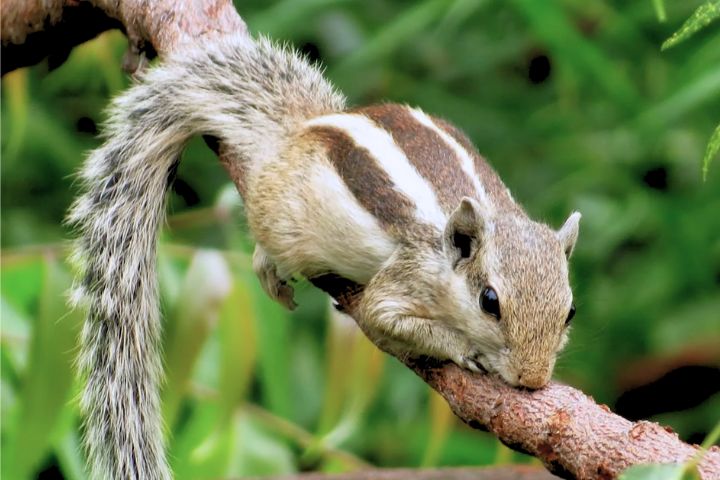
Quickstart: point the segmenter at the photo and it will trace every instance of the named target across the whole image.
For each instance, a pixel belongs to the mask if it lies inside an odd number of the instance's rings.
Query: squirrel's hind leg
[[[263,288],[270,297],[290,310],[296,309],[297,305],[294,300],[294,289],[289,283],[289,279],[282,278],[278,273],[277,266],[260,245],[256,245],[253,255],[253,269],[258,277]]]

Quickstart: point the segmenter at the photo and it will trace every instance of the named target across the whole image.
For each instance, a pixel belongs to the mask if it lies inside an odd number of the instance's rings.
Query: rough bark
[[[142,54],[152,57],[158,54],[162,55],[177,48],[185,41],[200,42],[204,38],[233,31],[247,32],[246,26],[229,0],[177,1],[153,0],[4,0],[1,7],[2,21],[2,74],[17,68],[36,63],[46,57],[50,57],[51,67],[65,59],[71,48],[108,29],[119,28],[126,32],[130,45],[124,68],[131,73],[141,66]]]
[[[683,462],[697,453],[698,449],[681,441],[676,434],[656,424],[642,421],[634,423],[616,415],[581,392],[570,387],[554,383],[544,389],[532,392],[512,388],[493,376],[469,373],[452,364],[440,364],[416,359],[406,364],[442,395],[459,418],[474,428],[490,431],[507,445],[540,458],[550,471],[567,478],[590,479],[613,478],[631,464]],[[64,35],[69,27],[83,31],[64,44],[66,49],[106,29],[121,26],[128,35],[132,54],[155,50],[161,55],[180,48],[185,41],[195,42],[230,31],[248,31],[229,0],[94,0],[87,2],[75,0],[3,0],[2,8],[3,71],[8,49],[19,48],[15,53],[27,55],[26,62],[8,65],[8,69],[38,61],[52,53],[52,42],[33,42],[31,37],[40,33]],[[241,163],[225,153],[226,148],[207,138],[220,157],[221,162],[240,191],[244,188]],[[704,479],[720,479],[720,448],[714,446],[698,465]],[[343,310],[350,315],[361,291],[333,292]],[[104,17],[103,21],[89,22],[88,17],[72,18],[79,8],[91,8],[85,14]],[[131,61],[126,67],[131,71],[139,64]]]
[[[598,404],[581,391],[555,382],[538,391],[526,391],[514,389],[493,376],[469,373],[452,364],[433,366],[421,363],[409,365],[414,371],[445,398],[456,415],[475,428],[486,429],[498,436],[501,441],[512,448],[536,456],[554,473],[565,478],[598,479],[614,478],[631,465],[646,463],[682,463],[697,454],[697,448],[683,442],[668,428],[646,421],[632,422],[612,413],[607,406]],[[714,446],[700,465],[700,471],[704,478],[720,478],[720,448]]]

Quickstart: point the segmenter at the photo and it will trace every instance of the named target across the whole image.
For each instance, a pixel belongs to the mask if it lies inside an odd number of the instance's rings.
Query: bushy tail
[[[214,135],[231,147],[236,155],[252,166],[271,158],[288,133],[301,121],[320,114],[342,110],[344,101],[315,69],[294,54],[265,40],[254,41],[234,35],[197,50],[182,52],[146,74],[141,82],[113,102],[103,145],[90,155],[81,174],[88,191],[75,202],[68,220],[80,230],[74,257],[82,273],[72,298],[89,310],[82,334],[79,367],[87,382],[81,401],[91,479],[166,479],[172,477],[165,458],[159,392],[162,377],[161,336],[156,271],[156,247],[158,231],[164,218],[165,193],[173,177],[176,164],[187,140],[195,134]]]

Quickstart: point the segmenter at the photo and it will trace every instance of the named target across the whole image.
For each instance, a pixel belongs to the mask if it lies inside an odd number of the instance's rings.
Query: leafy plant
[[[696,9],[694,13],[686,20],[682,27],[662,44],[661,50],[665,50],[679,44],[710,24],[720,18],[720,1],[709,1]],[[720,124],[718,124],[708,143],[703,159],[702,170],[703,180],[706,180],[710,163],[720,150]],[[661,5],[663,0],[654,0]]]
[[[720,1],[715,0],[705,3],[696,9],[694,13],[686,20],[682,27],[662,44],[661,49],[665,50],[672,47],[689,38],[696,33],[709,25],[720,17]]]

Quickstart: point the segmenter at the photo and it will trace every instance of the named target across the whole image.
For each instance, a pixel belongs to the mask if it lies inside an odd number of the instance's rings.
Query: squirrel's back
[[[418,242],[438,246],[448,218],[464,197],[474,198],[489,212],[522,213],[507,189],[493,170],[476,151],[465,135],[447,122],[430,116],[418,109],[396,104],[383,104],[313,118],[307,121],[287,143],[284,151],[250,182],[246,203],[251,228],[264,248],[274,259],[285,275],[300,273],[309,276],[331,272],[360,283],[367,282],[401,242]]]

